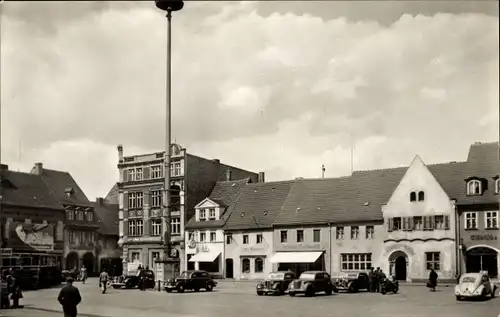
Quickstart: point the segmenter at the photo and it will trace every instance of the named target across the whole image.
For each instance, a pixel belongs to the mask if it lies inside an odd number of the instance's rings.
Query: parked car
[[[289,295],[293,297],[297,294],[304,294],[309,297],[314,296],[319,292],[325,292],[326,295],[331,295],[334,289],[331,277],[327,272],[323,271],[306,271],[301,274],[299,278],[291,282],[289,285],[288,291]]]
[[[61,280],[62,282],[66,282],[67,279],[71,277],[74,281],[77,281],[79,279],[79,275],[77,270],[62,270],[61,273]]]
[[[333,279],[336,290],[341,291],[346,291],[350,293],[354,293],[363,290],[369,290],[369,278],[367,272],[354,272],[352,273],[340,273],[336,275]]]
[[[200,289],[204,289],[208,292],[212,291],[217,284],[213,279],[206,271],[194,270],[190,270],[188,271],[184,271],[179,277],[175,279],[171,279],[166,282],[164,287],[167,292],[177,291],[178,293],[182,293],[186,290],[192,290],[196,292],[200,291]]]
[[[141,269],[136,275],[130,275],[119,277],[114,278],[110,284],[114,289],[123,288],[129,289],[138,287],[140,281],[143,277],[144,287],[145,289],[154,288],[155,286],[155,276],[152,270]]]
[[[395,278],[394,276],[388,276],[390,277],[383,278],[380,284],[380,288],[381,294],[385,295],[389,292],[397,293],[399,289],[399,283]]]
[[[256,291],[259,296],[271,294],[274,295],[283,295],[288,288],[288,286],[293,280],[297,278],[295,273],[287,271],[285,272],[271,272],[265,280],[258,283],[256,287]]]
[[[465,298],[471,298],[475,297],[486,298],[487,296],[494,297],[497,289],[497,286],[493,284],[486,273],[481,272],[479,273],[468,273],[464,274],[460,277],[459,282],[455,287],[455,295],[457,300],[459,301]]]

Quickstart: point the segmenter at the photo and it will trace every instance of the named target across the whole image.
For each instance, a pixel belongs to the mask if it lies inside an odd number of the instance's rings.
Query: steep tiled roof
[[[228,219],[225,226],[225,230],[241,230],[261,228],[271,228],[276,218],[280,212],[284,203],[290,192],[294,181],[283,181],[281,182],[257,183],[245,185],[239,197],[234,206],[233,210]]]
[[[100,227],[98,230],[99,233],[105,235],[114,235],[118,236],[119,232],[118,225],[118,209],[119,209],[117,204],[109,204],[102,202],[103,203],[97,202],[91,202],[94,207],[94,211],[98,221]]]
[[[186,226],[186,229],[190,229],[213,228],[222,227],[231,213],[233,208],[234,203],[236,202],[241,192],[245,185],[249,183],[250,178],[245,178],[245,179],[229,181],[221,181],[216,183],[210,194],[208,198],[221,206],[226,207],[226,211],[221,215],[221,219],[217,220],[210,220],[201,222],[199,221],[197,222],[194,216],[191,218]]]
[[[489,142],[485,143],[475,143],[470,146],[469,152],[467,160],[468,162],[489,161],[500,161],[499,154],[500,154],[500,150],[499,142]]]
[[[119,191],[118,187],[118,183],[115,183],[114,186],[113,186],[105,197],[105,202],[109,204],[118,204],[118,195]]]
[[[53,195],[63,204],[72,204],[82,206],[86,206],[90,207],[92,205],[82,190],[78,185],[70,173],[66,172],[47,169],[43,169],[41,176],[47,185],[51,190]],[[74,192],[71,196],[68,196],[65,191],[69,188],[72,188]]]
[[[0,200],[2,204],[19,206],[43,208],[58,209],[62,210],[63,208],[56,198],[52,195],[49,189],[40,176],[34,175],[27,173],[11,171],[2,171],[1,176],[2,181],[1,196]]]

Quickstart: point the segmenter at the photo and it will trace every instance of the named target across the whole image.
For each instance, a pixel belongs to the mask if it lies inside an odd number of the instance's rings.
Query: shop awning
[[[220,252],[199,252],[189,259],[189,262],[212,262],[219,256]]]
[[[270,259],[271,263],[313,263],[320,257],[323,252],[278,252]]]

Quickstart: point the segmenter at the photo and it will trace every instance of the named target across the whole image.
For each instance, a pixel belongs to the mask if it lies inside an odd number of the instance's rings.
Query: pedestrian
[[[368,291],[373,293],[375,288],[374,287],[374,269],[375,268],[371,267],[368,274]]]
[[[19,299],[23,298],[22,292],[16,277],[15,278],[14,273],[11,269],[7,277],[7,281],[8,293],[10,294],[13,304],[12,303],[12,308],[22,308],[19,304]]]
[[[106,291],[107,287],[107,283],[109,279],[109,275],[106,270],[107,269],[103,269],[99,277],[99,285],[102,290],[102,294],[104,294]]]
[[[82,284],[85,284],[85,282],[87,278],[87,270],[85,266],[82,266],[80,273],[82,282]]]
[[[432,268],[429,275],[429,279],[428,286],[431,290],[435,292],[436,290],[438,276],[436,272],[435,272],[433,268]]]
[[[73,278],[69,277],[67,280],[67,284],[61,290],[57,299],[63,308],[64,317],[77,317],[77,306],[82,300],[80,293],[77,287],[73,286]]]
[[[374,292],[379,292],[380,290],[380,269],[378,266],[377,268],[374,272],[374,277],[373,281],[374,285]]]

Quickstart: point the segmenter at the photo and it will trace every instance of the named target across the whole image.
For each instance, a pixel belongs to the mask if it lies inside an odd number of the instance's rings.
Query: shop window
[[[321,231],[318,229],[314,229],[313,232],[313,242],[316,243],[320,243],[321,237],[321,233],[320,235]]]
[[[250,273],[250,260],[248,258],[244,258],[243,260],[242,258],[242,273]]]
[[[371,253],[361,253],[357,254],[341,254],[341,271],[353,271],[366,270],[370,269],[372,265],[371,260]]]
[[[427,270],[435,269],[433,270],[438,271],[440,270],[440,253],[438,252],[426,252],[426,266]]]
[[[486,212],[485,213],[485,228],[490,229],[497,229],[498,227],[498,211],[488,211]]]
[[[297,243],[303,243],[304,241],[304,231],[302,230],[297,230],[297,238],[296,236],[297,240]]]
[[[465,229],[477,229],[477,212],[465,212],[464,214],[465,222],[464,220]]]
[[[336,239],[339,240],[343,240],[344,238],[344,227],[336,227]]]
[[[280,237],[281,243],[287,243],[287,232],[288,231],[284,230],[280,232]]]
[[[264,269],[264,262],[262,258],[256,258],[255,261],[255,273],[262,273]]]
[[[411,192],[410,195],[410,202],[415,202],[416,200],[416,192]]]

